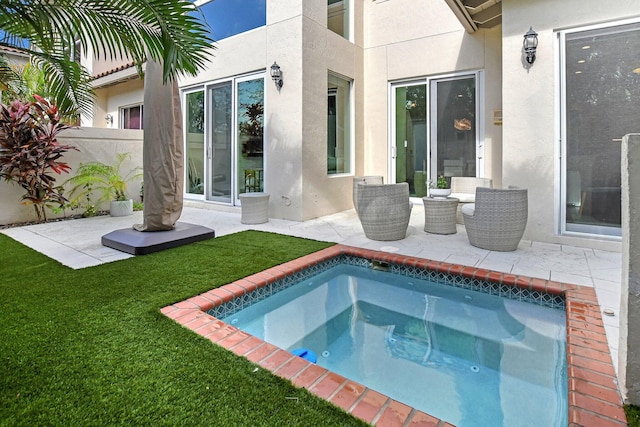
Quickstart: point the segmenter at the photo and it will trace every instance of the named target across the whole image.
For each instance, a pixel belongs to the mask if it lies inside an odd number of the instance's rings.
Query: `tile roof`
[[[115,68],[103,72],[95,75],[91,78],[95,79],[98,79],[115,73],[135,66],[136,65],[133,61],[128,63],[124,64]]]

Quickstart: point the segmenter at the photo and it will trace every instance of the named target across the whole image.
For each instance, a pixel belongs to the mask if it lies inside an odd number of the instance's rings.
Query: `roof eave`
[[[445,0],[446,3],[451,9],[463,26],[467,32],[471,34],[477,31],[478,27],[473,20],[466,7],[458,0]]]

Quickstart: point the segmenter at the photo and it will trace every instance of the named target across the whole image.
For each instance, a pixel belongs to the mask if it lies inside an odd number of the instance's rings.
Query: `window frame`
[[[326,174],[329,178],[336,177],[353,176],[355,169],[355,113],[354,109],[355,105],[354,94],[354,79],[344,75],[327,70],[327,88],[326,92],[327,108],[331,89],[329,89],[329,76],[340,79],[349,84],[347,92],[348,100],[347,104],[349,109],[348,114],[349,125],[348,128],[349,135],[344,145],[348,144],[348,150],[346,149],[343,151],[349,155],[348,163],[344,163],[345,168],[344,172],[329,173],[328,166],[328,154],[326,156],[327,165],[325,168]],[[325,153],[328,153],[328,147],[329,140],[327,135],[325,142]],[[336,113],[341,110],[339,102],[336,102]],[[328,131],[328,113],[326,116],[327,120],[325,127]],[[336,88],[336,99],[338,90]]]
[[[138,103],[119,107],[119,128],[122,129],[143,130],[143,120],[144,114],[143,103]],[[138,107],[140,108],[140,127],[138,128],[125,127],[125,111],[130,111],[128,110]]]

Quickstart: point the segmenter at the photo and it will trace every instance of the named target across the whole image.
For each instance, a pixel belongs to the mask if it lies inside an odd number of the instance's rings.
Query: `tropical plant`
[[[38,222],[47,220],[45,207],[54,204],[63,205],[66,201],[59,187],[55,185],[56,178],[50,172],[60,174],[70,169],[69,164],[59,161],[63,153],[76,147],[57,144],[57,134],[69,127],[61,122],[59,112],[56,106],[36,95],[36,101],[32,102],[15,101],[9,105],[0,104],[0,178],[20,185],[27,192],[21,197],[25,204],[33,204]]]
[[[242,137],[242,153],[246,155],[250,155],[254,153],[262,152],[263,138],[263,128],[264,105],[262,101],[242,106],[246,111],[242,114],[248,119],[245,121],[241,121],[239,124],[239,130]]]
[[[142,171],[140,167],[136,167],[123,174],[121,170],[123,163],[131,157],[129,153],[117,153],[115,163],[111,165],[101,162],[95,162],[81,163],[74,176],[69,179],[64,183],[73,185],[70,191],[71,199],[71,203],[75,203],[96,191],[102,193],[95,203],[114,201],[123,201],[128,200],[127,189],[127,184],[136,179],[142,178]]]
[[[141,65],[150,58],[163,64],[163,80],[167,82],[182,74],[194,75],[208,62],[208,53],[213,41],[203,18],[197,15],[192,0],[0,0],[0,47],[6,47],[29,55],[32,62],[44,72],[47,84],[56,102],[64,113],[81,112],[89,115],[94,101],[89,72],[74,59],[74,53],[79,45],[83,55],[88,55],[90,46],[96,59],[129,60],[136,64],[141,75]],[[8,65],[6,58],[0,54],[0,81],[6,82],[18,78]]]
[[[430,180],[429,183],[429,188],[432,189],[448,189],[449,187],[449,183],[446,178],[442,175],[441,175],[437,178],[436,182],[434,182]]]

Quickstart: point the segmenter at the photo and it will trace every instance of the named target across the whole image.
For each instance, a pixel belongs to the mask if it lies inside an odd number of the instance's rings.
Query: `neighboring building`
[[[196,77],[181,79],[186,147],[186,198],[230,205],[239,205],[238,193],[263,190],[270,193],[270,217],[304,220],[353,208],[351,194],[353,175],[383,175],[386,182],[408,182],[414,197],[424,195],[423,179],[459,175],[489,177],[496,187],[512,185],[529,188],[529,220],[525,237],[532,240],[611,249],[620,249],[620,139],[624,134],[639,131],[640,79],[640,3],[632,0],[613,2],[569,0],[550,2],[535,0],[294,0],[275,2],[256,0],[241,2],[242,11],[233,11],[234,1],[196,1],[208,18],[217,40],[214,61]],[[143,86],[134,69],[125,67],[114,73],[93,69],[100,100],[93,126],[106,126],[107,113],[114,118],[109,126],[120,127],[142,113]],[[538,33],[536,61],[529,65],[523,51],[523,36],[531,27]],[[283,86],[278,89],[269,75],[275,60],[282,71]]]
[[[14,66],[18,68],[23,67],[29,62],[29,56],[15,49],[7,47],[0,47],[0,55],[5,57],[10,67]],[[3,102],[2,91],[7,86],[2,83],[4,82],[0,82],[0,102]],[[9,101],[3,100],[7,102]]]
[[[125,60],[115,62],[100,60],[87,61],[85,57],[82,62],[90,71],[94,78],[93,83],[96,93],[96,106],[92,117],[82,117],[82,126],[89,126],[102,128],[129,129],[142,129],[142,124],[144,85],[134,64]]]

